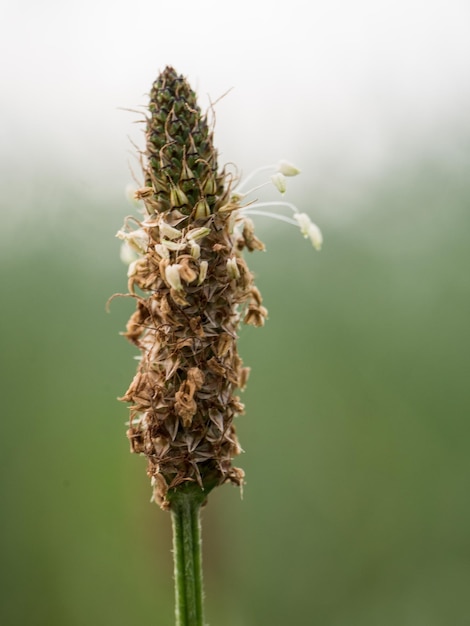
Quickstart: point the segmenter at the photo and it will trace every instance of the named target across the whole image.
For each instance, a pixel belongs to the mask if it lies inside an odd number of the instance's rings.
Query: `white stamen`
[[[298,223],[293,219],[284,215],[271,212],[267,211],[258,211],[255,209],[248,209],[243,211],[243,215],[254,215],[272,218],[277,220],[282,221],[291,225],[298,227]]]
[[[300,227],[301,231],[305,238],[310,238],[311,241],[316,250],[320,250],[323,242],[323,238],[320,230],[317,225],[313,223],[308,215],[304,213],[297,213],[293,215]]]
[[[138,260],[136,260],[130,263],[128,268],[127,275],[129,278],[133,276],[137,273],[137,266]]]
[[[294,213],[298,213],[297,207],[293,204],[289,202],[281,201],[267,201],[265,202],[257,202],[250,207],[254,208],[273,207],[280,206],[290,208]]]
[[[129,245],[128,241],[124,241],[120,249],[120,258],[123,263],[127,264],[131,263],[139,258],[137,252]]]
[[[149,242],[149,238],[147,232],[143,229],[137,229],[133,231],[127,232],[121,229],[116,233],[116,237],[122,240],[127,242],[133,249],[140,253],[145,253]]]
[[[166,223],[166,222],[162,220],[159,225],[160,233],[162,237],[166,237],[167,239],[172,240],[182,237],[182,232]]]
[[[271,176],[271,181],[281,194],[284,194],[286,190],[286,179],[283,173],[279,172]]]
[[[165,270],[165,276],[167,281],[174,290],[178,291],[183,289],[179,272],[181,265],[179,264],[173,264],[167,266]]]
[[[170,257],[169,248],[161,244],[156,244],[155,247],[156,252],[158,253],[160,257],[167,259],[171,258]]]
[[[199,228],[192,229],[186,234],[186,239],[194,241],[196,241],[203,238],[208,235],[211,231],[211,229],[206,227],[201,227]]]
[[[234,279],[238,279],[240,276],[240,272],[235,257],[230,257],[232,258],[227,259],[226,265],[227,269],[227,272],[230,278]]]
[[[301,171],[294,165],[288,161],[284,160],[280,160],[277,166],[277,171],[281,173],[285,176],[294,176],[299,175]]]
[[[269,165],[267,166],[262,166],[256,169],[249,174],[246,178],[242,180],[238,186],[234,191],[234,193],[239,193],[242,188],[259,173],[263,171],[267,171],[271,170],[276,169],[276,166]]]
[[[200,256],[200,245],[191,239],[189,242],[191,255],[194,259],[198,259]]]
[[[204,281],[207,275],[208,267],[208,261],[201,261],[200,264],[200,269],[199,274],[198,285],[201,285]]]
[[[179,251],[186,247],[186,243],[184,242],[177,243],[169,240],[164,239],[161,241],[161,245],[162,245],[173,251]]]

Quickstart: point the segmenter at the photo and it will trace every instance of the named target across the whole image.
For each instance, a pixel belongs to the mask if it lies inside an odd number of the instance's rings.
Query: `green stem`
[[[176,602],[176,626],[204,626],[201,535],[200,508],[206,494],[198,489],[177,489],[171,499],[171,508],[173,532],[174,561]]]

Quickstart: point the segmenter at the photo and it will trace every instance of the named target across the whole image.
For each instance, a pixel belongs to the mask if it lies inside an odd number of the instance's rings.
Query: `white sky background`
[[[159,71],[169,64],[187,77],[198,92],[202,108],[232,87],[232,91],[217,106],[216,143],[221,153],[221,162],[234,161],[245,172],[283,157],[297,163],[312,180],[329,167],[347,177],[370,175],[403,156],[404,147],[412,151],[439,140],[451,152],[464,149],[453,143],[458,127],[469,127],[467,116],[470,98],[470,2],[461,0],[341,0],[272,2],[239,0],[233,3],[220,1],[102,0],[61,1],[3,0],[0,9],[0,165],[10,184],[15,180],[27,181],[37,177],[78,178],[91,188],[125,185],[128,179],[129,135],[138,141],[140,136],[133,121],[137,116],[117,109],[147,104],[146,94]]]

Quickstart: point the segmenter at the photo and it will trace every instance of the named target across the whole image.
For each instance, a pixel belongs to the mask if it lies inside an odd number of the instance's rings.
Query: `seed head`
[[[229,179],[224,170],[219,171],[211,130],[186,79],[168,66],[158,77],[151,90],[144,167],[145,186],[134,194],[145,206],[145,216],[132,231],[128,221],[118,235],[128,250],[124,256],[129,262],[129,292],[136,302],[136,310],[130,318],[125,335],[141,352],[137,373],[122,400],[130,403],[129,438],[132,451],[147,457],[154,499],[163,508],[169,508],[172,492],[188,482],[196,483],[208,493],[214,486],[228,481],[242,486],[244,471],[232,466],[232,459],[241,452],[232,420],[245,410],[236,392],[245,386],[248,375],[237,350],[237,335],[240,322],[261,326],[267,315],[251,273],[242,256],[244,250],[263,250],[263,245],[254,234],[252,221],[243,217],[239,200],[233,198]]]

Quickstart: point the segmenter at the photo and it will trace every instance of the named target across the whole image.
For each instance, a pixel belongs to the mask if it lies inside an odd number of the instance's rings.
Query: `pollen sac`
[[[144,203],[147,215],[141,223],[137,218],[128,219],[119,236],[132,250],[134,256],[129,256],[129,292],[138,304],[124,334],[140,351],[137,373],[122,400],[130,403],[129,438],[132,451],[146,456],[155,501],[163,508],[170,508],[172,494],[182,486],[192,482],[207,493],[215,486],[227,482],[242,486],[244,471],[232,466],[232,459],[241,452],[233,420],[245,410],[236,393],[247,383],[248,371],[238,353],[237,336],[240,321],[260,327],[268,314],[242,255],[244,250],[260,250],[264,247],[254,234],[253,225],[238,212],[240,205],[233,198],[229,177],[219,170],[211,130],[186,79],[168,67],[158,76],[151,90],[146,136],[147,144],[143,166],[145,185],[135,195]],[[131,231],[129,223],[138,225]]]

